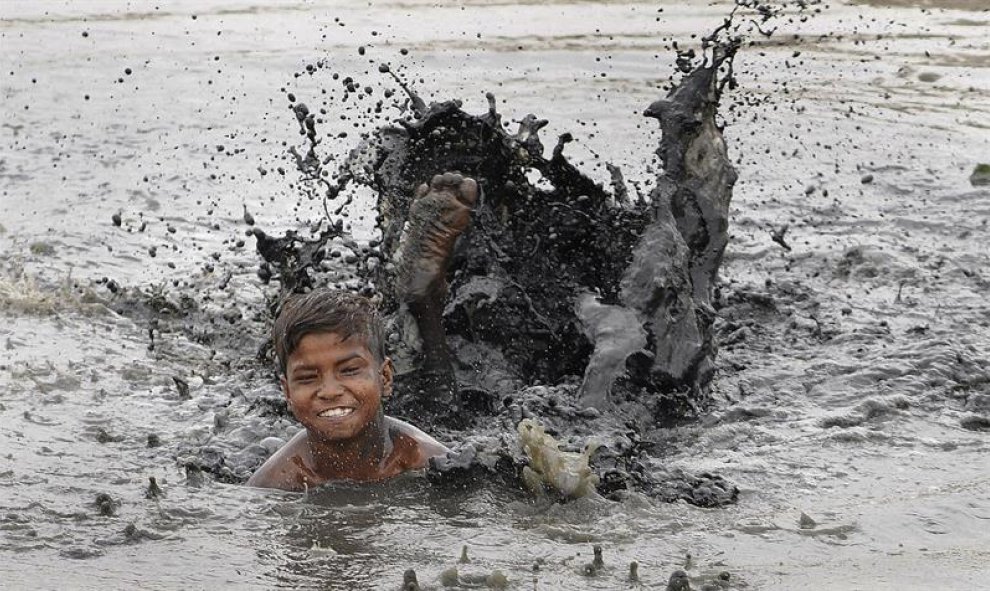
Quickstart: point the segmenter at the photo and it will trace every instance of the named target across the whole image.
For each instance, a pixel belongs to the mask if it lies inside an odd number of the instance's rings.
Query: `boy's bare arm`
[[[306,445],[307,433],[301,430],[287,443],[273,454],[251,477],[246,485],[261,488],[270,488],[286,490],[302,490],[302,483],[306,476],[305,466],[301,463],[302,453]]]

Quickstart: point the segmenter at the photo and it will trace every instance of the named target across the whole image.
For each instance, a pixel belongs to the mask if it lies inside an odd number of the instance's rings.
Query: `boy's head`
[[[353,294],[319,289],[308,294],[292,296],[286,300],[273,328],[273,339],[282,374],[281,382],[290,410],[307,431],[309,441],[345,441],[381,432],[384,417],[382,402],[392,392],[393,368],[391,361],[385,356],[382,324],[370,300]]]
[[[285,375],[289,358],[303,337],[311,333],[334,333],[345,339],[356,336],[362,338],[368,349],[380,364],[386,359],[384,331],[381,319],[372,303],[365,297],[347,292],[318,289],[305,294],[293,294],[286,299],[272,329],[272,336],[281,374]]]

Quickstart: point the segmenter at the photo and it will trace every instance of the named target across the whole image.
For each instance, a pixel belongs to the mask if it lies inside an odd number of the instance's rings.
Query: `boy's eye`
[[[298,383],[307,383],[312,381],[316,378],[315,374],[302,374],[300,375],[296,375],[294,379]]]
[[[361,366],[349,366],[342,368],[341,373],[344,375],[354,375],[358,374],[361,370]]]

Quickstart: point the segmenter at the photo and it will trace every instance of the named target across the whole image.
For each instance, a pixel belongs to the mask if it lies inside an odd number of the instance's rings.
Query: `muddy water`
[[[292,430],[291,423],[257,410],[276,395],[269,369],[255,364],[263,296],[243,208],[266,230],[303,229],[323,204],[299,199],[285,147],[302,143],[281,87],[314,96],[320,84],[291,74],[322,58],[381,93],[387,85],[374,65],[388,60],[435,99],[462,97],[468,111],[485,111],[484,91],[495,91],[505,118],[534,113],[551,121],[543,137],[574,131],[568,154],[604,182],[606,160],[621,166],[627,179],[645,184],[656,125],[639,117],[674,68],[662,41],[711,30],[728,8],[694,1],[658,9],[651,3],[477,3],[464,8],[432,3],[279,3],[253,7],[215,1],[122,8],[115,3],[6,3],[1,7],[0,306],[0,575],[6,588],[397,588],[407,567],[433,588],[467,545],[471,562],[458,571],[474,581],[500,570],[516,589],[627,588],[628,562],[636,560],[643,583],[663,588],[671,571],[684,568],[697,588],[728,570],[732,589],[971,589],[985,584],[990,556],[990,362],[988,290],[990,191],[967,182],[975,164],[990,161],[990,14],[973,10],[838,5],[805,22],[781,23],[777,36],[739,55],[740,88],[726,106],[727,140],[739,170],[723,284],[717,408],[698,422],[671,429],[662,459],[668,466],[721,474],[741,487],[738,504],[714,510],[632,497],[620,503],[588,500],[548,507],[497,487],[442,492],[413,477],[381,487],[338,487],[303,496],[245,489],[181,470],[177,458],[214,445],[234,468],[249,465]],[[342,151],[375,121],[343,109],[332,121]],[[175,331],[166,305],[194,293],[200,325]],[[591,578],[583,574],[593,544],[603,545],[606,568]],[[358,203],[349,221],[359,237],[373,227]],[[770,236],[786,225],[786,250]],[[164,493],[147,497],[150,476]]]

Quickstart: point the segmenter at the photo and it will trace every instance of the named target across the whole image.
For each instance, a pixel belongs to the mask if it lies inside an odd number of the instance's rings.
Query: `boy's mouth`
[[[334,408],[328,409],[319,414],[318,416],[328,418],[338,418],[346,416],[352,413],[355,409],[348,407],[338,407]]]

